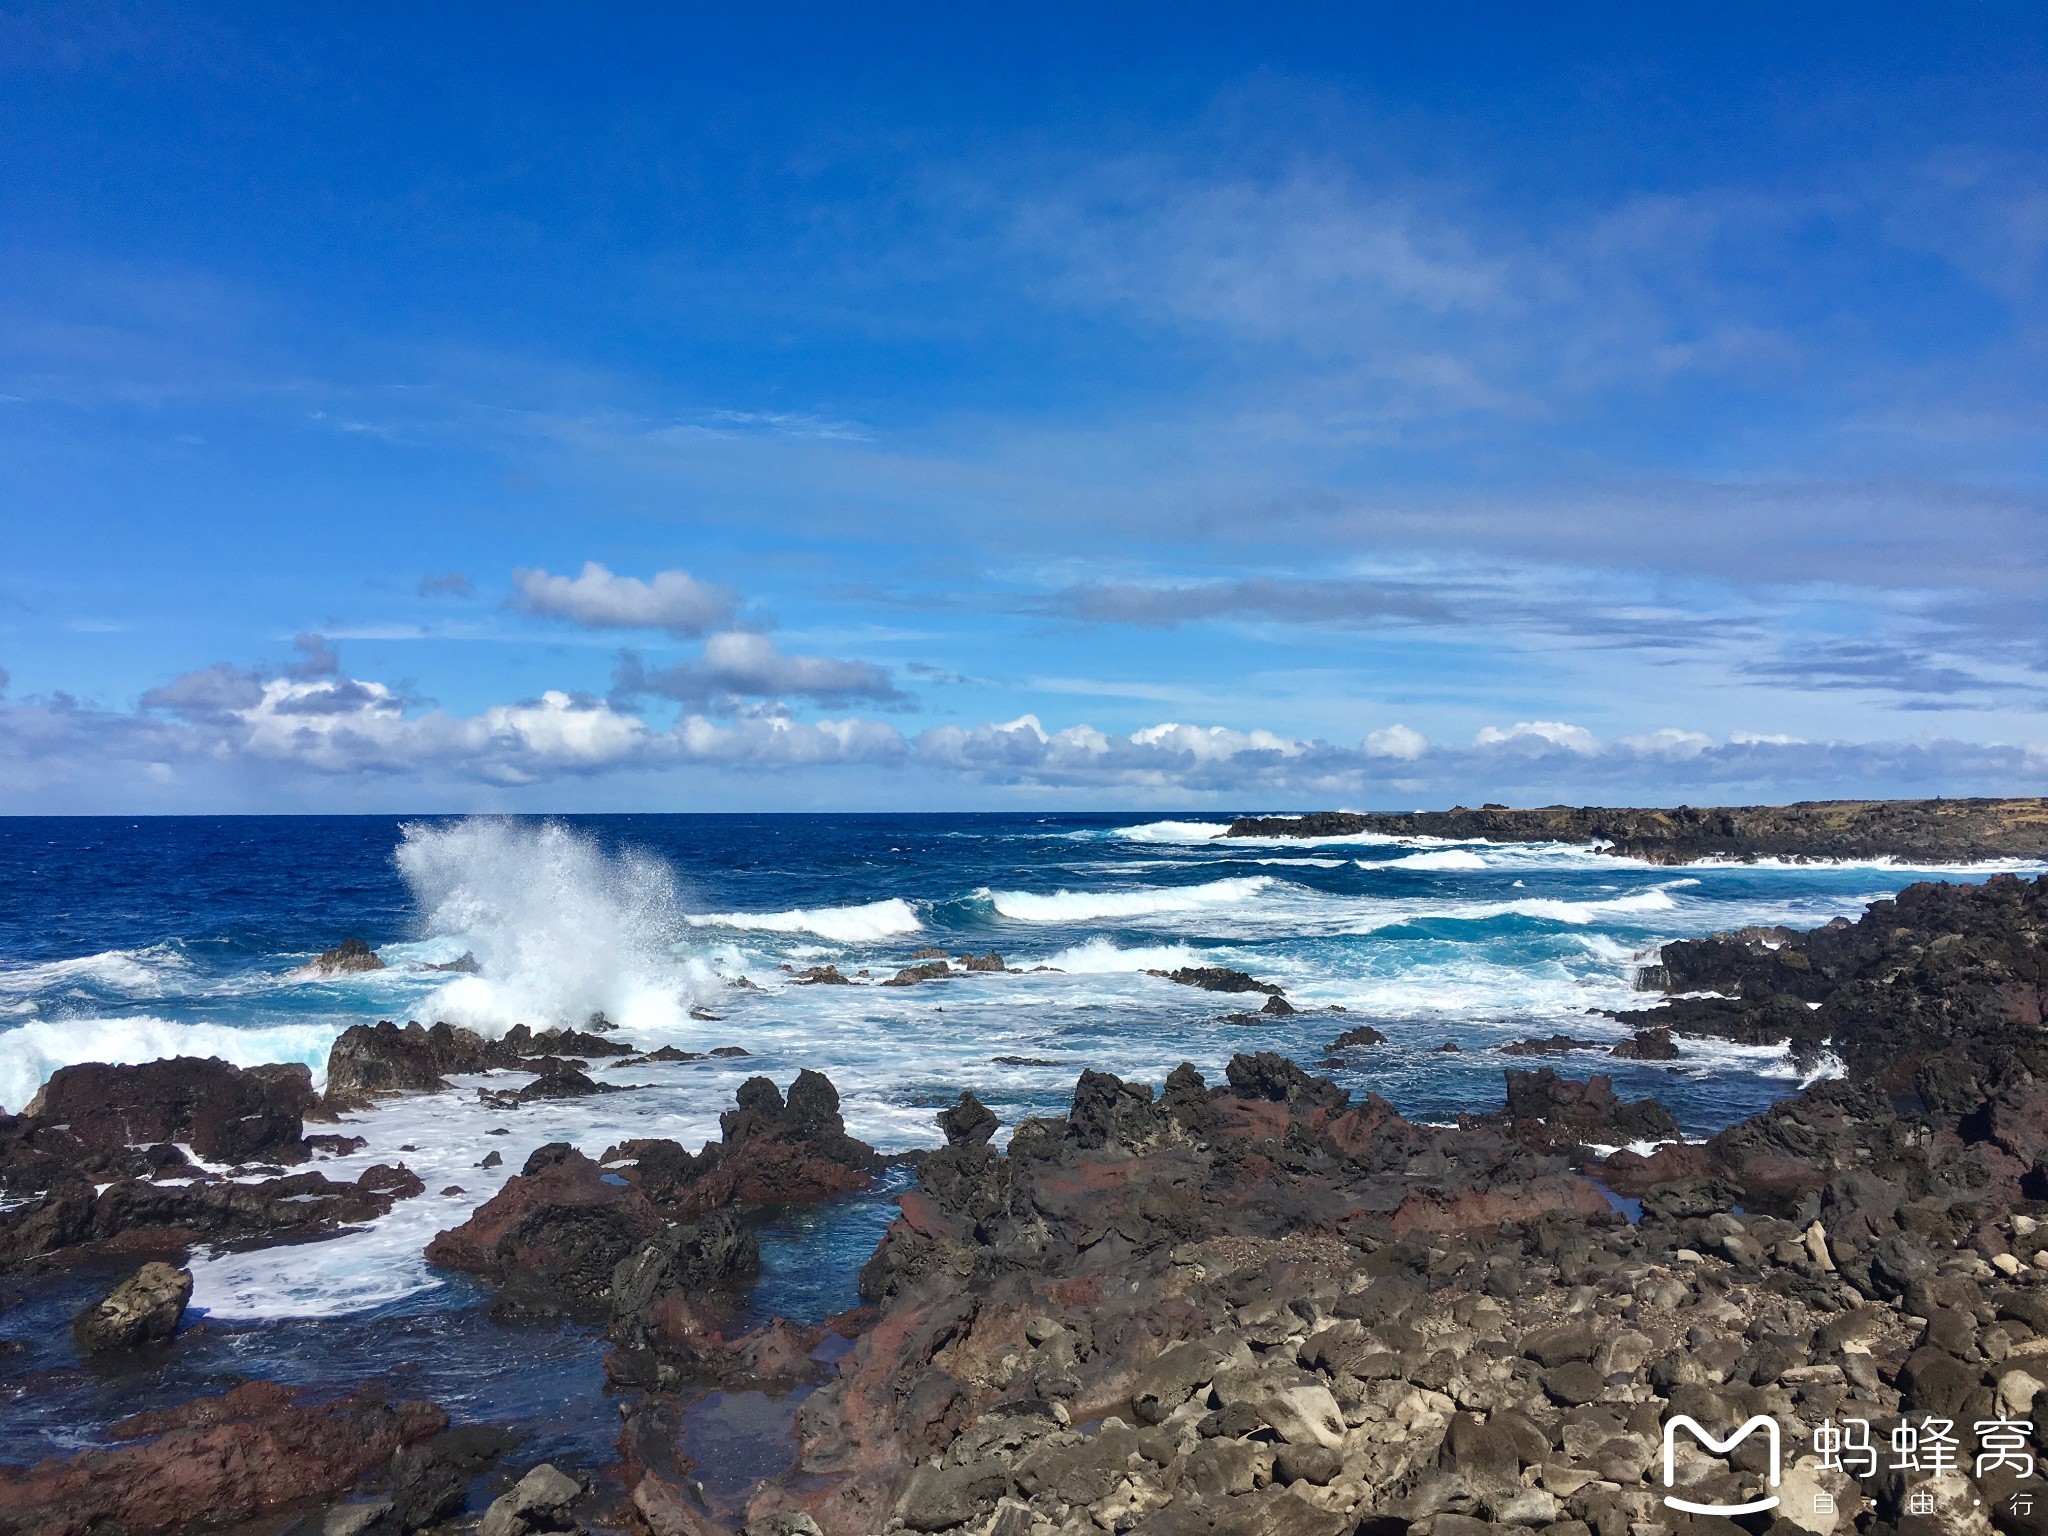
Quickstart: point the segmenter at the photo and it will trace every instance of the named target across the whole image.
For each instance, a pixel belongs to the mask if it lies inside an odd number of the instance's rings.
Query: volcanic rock
[[[632,1251],[663,1228],[662,1218],[647,1197],[620,1179],[608,1178],[599,1166],[567,1143],[552,1143],[533,1152],[521,1172],[458,1227],[440,1232],[425,1248],[426,1259],[439,1266],[504,1282],[518,1278],[520,1303],[558,1297],[562,1310],[588,1313],[609,1308],[613,1270]]]
[[[330,975],[378,971],[386,969],[386,965],[363,939],[351,936],[337,946],[322,952],[309,961],[304,970],[317,975]]]
[[[225,1395],[135,1417],[115,1426],[116,1437],[139,1442],[83,1452],[66,1460],[48,1459],[29,1467],[0,1466],[0,1519],[8,1530],[68,1536],[117,1528],[134,1534],[221,1529],[330,1500],[388,1462],[401,1447],[423,1442],[446,1427],[446,1415],[427,1402],[390,1403],[366,1390],[334,1402],[301,1408],[296,1390],[260,1380],[236,1388]]]
[[[154,1171],[137,1149],[152,1144],[184,1143],[202,1160],[213,1163],[304,1162],[309,1154],[303,1139],[304,1115],[315,1103],[309,1068],[294,1063],[245,1070],[215,1058],[180,1057],[132,1065],[82,1064],[58,1068],[20,1117],[0,1117],[0,1186],[16,1192],[47,1188],[64,1172],[119,1176]]]
[[[892,977],[879,983],[884,986],[909,986],[932,980],[944,979],[953,973],[948,961],[941,959],[928,961],[902,968]]]
[[[518,1065],[518,1050],[508,1041],[490,1041],[474,1031],[439,1022],[428,1029],[412,1021],[401,1028],[390,1021],[380,1021],[373,1026],[355,1025],[345,1030],[329,1050],[326,1097],[329,1106],[341,1110],[365,1108],[378,1096],[407,1092],[431,1092],[449,1088],[444,1074],[476,1073]]]
[[[1555,1137],[1591,1142],[1620,1143],[1676,1139],[1680,1133],[1676,1121],[1662,1104],[1652,1098],[1625,1103],[1615,1096],[1610,1078],[1596,1074],[1582,1083],[1561,1077],[1553,1068],[1545,1067],[1532,1072],[1510,1070],[1505,1074],[1507,1086],[1506,1120],[1512,1122],[1538,1122]]]
[[[1340,1034],[1327,1048],[1333,1052],[1359,1047],[1384,1044],[1388,1041],[1385,1035],[1371,1026],[1357,1026]]]
[[[1500,1047],[1502,1054],[1513,1055],[1545,1055],[1564,1054],[1577,1051],[1606,1050],[1605,1042],[1577,1039],[1559,1033],[1548,1037],[1519,1040]]]
[[[1164,978],[1180,984],[1217,992],[1234,993],[1258,992],[1279,997],[1283,989],[1273,984],[1261,982],[1245,972],[1225,967],[1182,967],[1171,971],[1147,970],[1145,974]]]
[[[81,1312],[73,1322],[73,1337],[80,1354],[95,1354],[129,1349],[143,1343],[169,1338],[176,1330],[193,1290],[191,1272],[160,1262],[147,1263],[98,1302]]]

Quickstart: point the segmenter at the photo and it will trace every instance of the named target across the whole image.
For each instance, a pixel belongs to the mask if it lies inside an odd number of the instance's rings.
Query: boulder
[[[169,1338],[176,1330],[192,1294],[193,1280],[189,1271],[160,1262],[148,1262],[99,1301],[82,1311],[73,1322],[73,1337],[80,1354],[105,1353],[133,1348],[140,1344]]]
[[[479,1536],[525,1536],[528,1532],[564,1529],[573,1523],[569,1517],[570,1508],[583,1491],[582,1485],[547,1462],[536,1466],[487,1508],[479,1527]]]

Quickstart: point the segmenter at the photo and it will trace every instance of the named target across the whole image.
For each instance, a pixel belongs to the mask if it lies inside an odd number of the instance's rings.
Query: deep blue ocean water
[[[1084,1065],[1156,1082],[1183,1059],[1217,1079],[1232,1052],[1271,1048],[1313,1065],[1340,1031],[1368,1023],[1390,1038],[1332,1074],[1425,1120],[1499,1106],[1507,1041],[1556,1033],[1613,1041],[1626,1031],[1602,1011],[1642,1005],[1632,977],[1663,940],[1763,922],[1813,927],[1921,878],[1978,879],[1986,872],[1855,865],[1650,866],[1579,848],[1375,840],[1218,840],[1225,817],[993,815],[0,819],[0,1104],[18,1109],[57,1065],[186,1053],[323,1066],[332,1037],[354,1021],[445,1018],[484,1029],[582,1022],[601,1009],[635,1045],[742,1046],[748,1058],[610,1071],[637,1091],[508,1112],[485,1110],[466,1081],[455,1092],[393,1101],[347,1127],[371,1144],[328,1170],[345,1177],[374,1161],[407,1161],[430,1190],[366,1231],[295,1248],[197,1256],[195,1314],[206,1326],[183,1352],[115,1385],[76,1366],[52,1321],[76,1298],[42,1296],[0,1313],[0,1334],[34,1341],[0,1376],[40,1383],[0,1432],[0,1460],[64,1446],[137,1403],[241,1371],[328,1385],[419,1364],[414,1332],[426,1328],[465,1353],[462,1372],[429,1383],[479,1416],[532,1416],[534,1395],[595,1401],[595,1343],[571,1331],[556,1345],[515,1342],[480,1319],[474,1290],[425,1267],[419,1253],[434,1231],[458,1223],[545,1141],[571,1139],[592,1153],[631,1135],[707,1140],[745,1075],[821,1069],[839,1085],[850,1130],[889,1151],[935,1142],[933,1111],[970,1087],[1006,1121],[1062,1109]],[[1655,1094],[1699,1137],[1797,1089],[1801,1074],[1780,1050],[1698,1045],[1671,1068],[1583,1054],[1555,1059],[1566,1073],[1610,1072],[1624,1096]],[[853,1303],[853,1276],[891,1212],[883,1197],[771,1220],[754,1312],[816,1319]],[[1231,965],[1284,987],[1296,1015],[1232,1020],[1258,999],[1206,993],[1146,973],[1186,965]],[[875,986],[923,948],[1002,955],[1012,971],[901,988]],[[374,974],[320,979],[302,970],[313,954],[351,935],[369,940],[389,964]],[[791,972],[829,963],[861,981],[853,986],[795,986]],[[582,1449],[596,1457],[616,1426],[602,1410]],[[481,967],[473,977],[424,968],[467,954]]]

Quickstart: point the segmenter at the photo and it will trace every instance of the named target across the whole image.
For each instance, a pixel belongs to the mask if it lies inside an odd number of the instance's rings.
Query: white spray
[[[706,969],[683,954],[681,944],[686,928],[673,872],[658,859],[632,850],[609,856],[593,839],[558,823],[479,817],[446,824],[407,823],[395,859],[416,900],[426,936],[457,940],[477,958],[479,973],[452,981],[421,1004],[422,1015],[499,1033],[513,1024],[579,1026],[599,1010],[626,1030],[659,1031],[683,1027],[691,1001],[712,985]]]

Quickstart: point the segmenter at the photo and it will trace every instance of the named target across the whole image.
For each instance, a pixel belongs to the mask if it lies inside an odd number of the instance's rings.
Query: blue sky
[[[2048,64],[2039,9],[1516,7],[1018,8],[1010,21],[943,8],[345,7],[0,5],[0,811],[1423,805],[1484,799],[1659,801],[2038,790],[2048,769],[2048,415]]]

